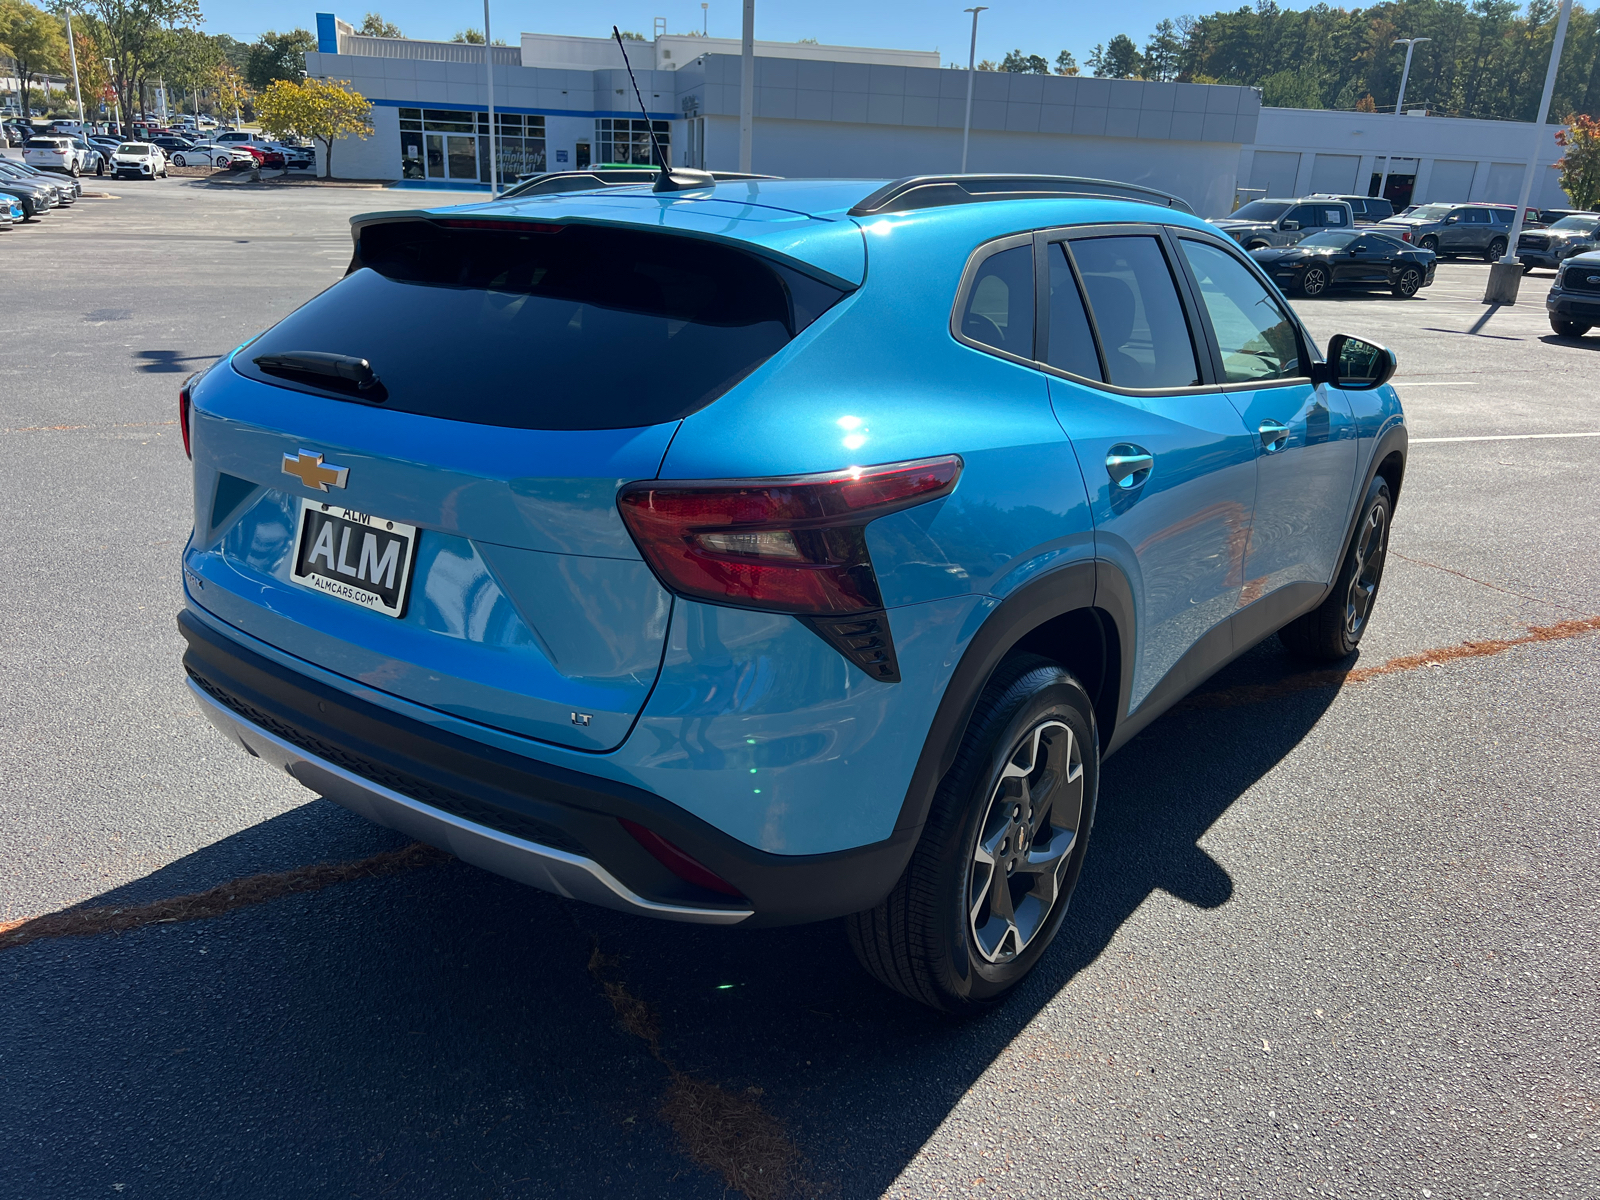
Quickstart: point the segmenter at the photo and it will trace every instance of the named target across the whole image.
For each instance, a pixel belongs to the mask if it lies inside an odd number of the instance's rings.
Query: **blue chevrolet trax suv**
[[[662,191],[640,186],[356,217],[353,260],[344,278],[182,388],[179,407],[194,469],[194,533],[183,554],[185,668],[197,702],[227,737],[320,795],[489,870],[573,899],[677,921],[756,926],[842,918],[866,970],[909,997],[950,1012],[981,1008],[1020,981],[1062,927],[1094,819],[1100,763],[1219,667],[1275,632],[1292,653],[1332,661],[1353,653],[1372,616],[1408,443],[1388,350],[1340,335],[1323,358],[1275,287],[1239,248],[1167,195],[1085,179],[960,176],[882,182],[745,180]]]

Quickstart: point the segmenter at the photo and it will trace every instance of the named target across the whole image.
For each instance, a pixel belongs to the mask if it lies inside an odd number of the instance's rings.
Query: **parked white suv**
[[[167,175],[167,160],[161,148],[153,144],[140,142],[127,142],[119,146],[112,158],[111,167],[115,178],[136,177],[151,179]]]
[[[79,147],[70,139],[63,137],[34,137],[27,141],[23,150],[23,160],[27,164],[41,170],[51,170],[77,177],[88,164],[89,155],[87,151]]]

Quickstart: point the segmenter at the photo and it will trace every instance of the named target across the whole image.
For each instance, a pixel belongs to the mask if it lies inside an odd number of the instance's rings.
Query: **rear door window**
[[[1033,250],[1030,244],[1002,250],[989,256],[981,262],[969,288],[960,326],[962,334],[972,341],[1025,358],[1033,357],[1034,292]]]
[[[1199,385],[1200,377],[1196,352],[1174,279],[1158,237],[1138,235],[1073,239],[1070,244],[1102,348],[1110,384],[1131,388],[1178,388]]]
[[[1343,228],[1348,226],[1345,210],[1338,206],[1326,206],[1319,209],[1321,226],[1331,228]]]
[[[358,268],[234,356],[234,368],[248,377],[286,388],[371,402],[398,411],[492,426],[560,430],[640,427],[682,418],[708,405],[748,375],[847,293],[803,272],[730,246],[673,234],[589,225],[520,225],[510,222],[451,222],[447,220],[381,222],[360,231]],[[366,361],[381,388],[330,372],[307,354]]]
[[[1049,278],[1049,314],[1046,358],[1050,366],[1087,379],[1103,381],[1104,377],[1084,301],[1066,253],[1066,244],[1058,242],[1048,246]]]

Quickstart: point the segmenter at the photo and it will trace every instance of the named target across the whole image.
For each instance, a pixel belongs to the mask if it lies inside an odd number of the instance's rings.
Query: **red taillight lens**
[[[621,513],[641,552],[666,587],[682,595],[751,608],[805,614],[835,614],[871,611],[883,606],[866,547],[864,527],[877,517],[950,494],[963,466],[957,455],[814,475],[722,481],[663,482],[645,481],[628,485],[618,494]]]
[[[1412,241],[1412,232],[1410,229],[1402,230],[1402,239],[1408,242]]]
[[[190,431],[191,393],[192,377],[181,386],[178,396],[179,400],[179,420],[184,448],[186,456],[192,460],[192,455]]]
[[[678,877],[692,884],[720,894],[742,898],[742,894],[733,886],[659,834],[631,820],[618,818],[620,825],[654,857]]]

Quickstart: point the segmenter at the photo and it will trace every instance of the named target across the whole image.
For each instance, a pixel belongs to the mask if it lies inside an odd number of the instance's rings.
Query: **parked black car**
[[[194,143],[186,139],[170,135],[158,135],[144,140],[159,147],[170,157],[173,153],[193,149]]]
[[[61,192],[56,184],[40,179],[34,179],[21,172],[8,169],[18,165],[7,161],[0,161],[0,189],[17,197],[24,208],[24,220],[36,220],[62,201]]]
[[[1558,269],[1562,260],[1600,248],[1600,213],[1574,213],[1562,217],[1547,227],[1522,233],[1518,239],[1517,256],[1523,264],[1525,272],[1535,267]]]
[[[1349,204],[1357,224],[1374,224],[1394,216],[1394,207],[1391,202],[1382,197],[1327,194],[1315,194],[1320,199],[1336,199],[1345,201]]]
[[[1546,305],[1552,329],[1558,336],[1581,337],[1596,325],[1600,325],[1600,250],[1568,258],[1558,273],[1555,282],[1547,296]]]
[[[1433,252],[1414,247],[1384,233],[1368,230],[1325,230],[1311,234],[1292,247],[1257,249],[1250,254],[1285,292],[1297,291],[1307,296],[1320,296],[1332,288],[1388,288],[1395,295],[1406,299],[1433,282],[1437,257]]]

